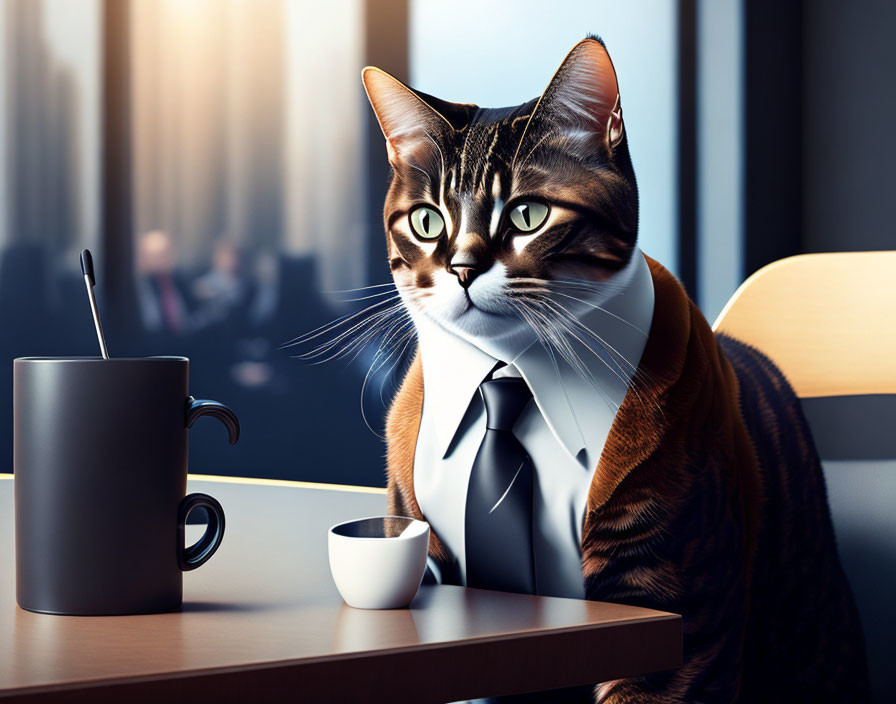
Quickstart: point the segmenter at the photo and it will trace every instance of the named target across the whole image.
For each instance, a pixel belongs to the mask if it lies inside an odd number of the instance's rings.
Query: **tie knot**
[[[523,409],[532,397],[531,391],[523,379],[515,377],[504,377],[483,382],[479,387],[486,411],[486,424],[488,429],[511,431]]]

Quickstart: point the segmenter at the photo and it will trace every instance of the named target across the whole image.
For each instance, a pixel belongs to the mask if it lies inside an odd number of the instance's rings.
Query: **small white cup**
[[[415,596],[425,571],[430,531],[429,523],[406,517],[382,516],[354,520],[330,527],[328,534],[329,563],[334,581],[345,602],[354,608],[373,609],[391,609],[407,607]]]

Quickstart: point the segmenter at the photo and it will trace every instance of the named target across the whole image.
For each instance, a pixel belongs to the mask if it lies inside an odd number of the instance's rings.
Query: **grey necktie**
[[[470,587],[522,593],[535,593],[534,561],[532,543],[533,466],[522,445],[512,433],[512,429],[521,412],[531,398],[531,391],[521,378],[504,377],[483,382],[479,387],[486,411],[486,432],[473,464],[467,492],[465,527],[466,585]]]

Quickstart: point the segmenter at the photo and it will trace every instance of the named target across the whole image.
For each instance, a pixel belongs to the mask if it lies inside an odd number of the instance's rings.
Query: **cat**
[[[603,41],[591,35],[570,51],[540,97],[513,108],[493,109],[445,101],[413,89],[375,67],[363,70],[363,83],[385,138],[392,174],[384,210],[388,260],[401,301],[419,333],[424,323],[478,345],[530,329],[545,349],[554,346],[559,359],[574,362],[560,336],[573,330],[572,309],[544,307],[575,282],[598,308],[636,257],[643,257],[653,281],[654,305],[646,343],[593,471],[581,531],[581,566],[584,597],[675,612],[683,618],[683,665],[675,670],[596,684],[589,696],[600,702],[867,701],[869,697],[863,641],[855,604],[839,561],[819,460],[798,401],[783,376],[761,352],[739,341],[714,333],[675,277],[638,249],[638,192],[623,119],[616,73]],[[415,494],[415,462],[425,391],[422,361],[418,351],[392,403],[386,425],[389,512],[426,519]],[[434,524],[429,556],[449,574],[452,556]]]

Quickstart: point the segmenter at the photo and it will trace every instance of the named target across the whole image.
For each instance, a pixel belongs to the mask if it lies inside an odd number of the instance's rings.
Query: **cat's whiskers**
[[[580,278],[555,277],[547,280],[549,283],[584,288],[601,292],[609,291],[614,292],[619,291],[624,289],[626,285],[613,278],[598,281]]]
[[[565,297],[573,300],[588,306],[595,310],[602,312],[610,316],[631,327],[645,337],[647,337],[648,333],[627,320],[601,306],[589,301],[558,291],[552,291],[553,294]]]
[[[389,283],[376,284],[360,287],[349,289],[328,291],[322,292],[329,295],[332,294],[338,294],[355,293],[377,288],[381,288],[388,287],[395,288],[396,284],[393,282],[387,282]]]
[[[587,350],[597,357],[618,380],[627,386],[631,384],[632,390],[643,404],[643,400],[635,384],[631,383],[633,378],[626,374],[617,358],[610,354],[610,359],[617,368],[612,367],[607,360],[576,333],[576,326],[594,338],[609,354],[611,350],[634,370],[637,370],[634,365],[598,335],[582,324],[568,311],[561,306],[565,314],[560,312],[549,300],[540,302],[553,312],[561,322],[566,331]]]
[[[543,338],[545,342],[557,349],[567,362],[578,370],[585,371],[568,342],[554,321],[537,309],[534,304],[538,302],[529,300],[527,306],[522,306],[518,309],[532,329]],[[539,325],[532,325],[533,318]]]
[[[350,364],[357,358],[366,347],[368,343],[379,335],[380,341],[377,351],[374,355],[374,360],[384,344],[388,344],[387,339],[390,339],[401,329],[412,323],[409,316],[406,311],[402,311],[403,315],[398,315],[391,321],[386,323],[380,332],[380,326],[372,327],[364,340],[357,343],[354,347],[354,353],[347,363]]]
[[[573,313],[564,306],[558,302],[548,300],[546,303],[557,310],[558,314],[561,310],[564,315],[564,319],[573,324],[594,338],[624,361],[632,371],[636,371],[636,366],[629,360],[611,345],[604,340],[600,335],[586,326],[577,319]]]
[[[611,359],[622,373],[622,366],[620,362],[624,362],[632,372],[632,380],[638,371],[638,367],[596,332],[582,323],[575,315],[564,306],[558,302],[554,301],[546,301],[547,305],[554,309],[555,313],[567,324],[575,327],[599,343],[610,355]],[[589,345],[585,345],[588,350],[594,351]]]
[[[549,356],[559,378],[560,372],[554,351],[554,347],[567,364],[572,368],[600,394],[608,405],[618,411],[618,406],[596,382],[592,375],[588,373],[581,359],[565,338],[562,331],[552,319],[531,307],[519,306],[518,309],[522,317],[533,330]]]
[[[562,330],[539,311],[530,311],[548,332],[548,337],[553,346],[576,371],[583,376],[587,376],[587,371],[567,340],[562,336]]]
[[[587,282],[570,282],[552,279],[541,279],[529,277],[518,277],[508,281],[508,288],[514,291],[519,290],[529,290],[529,287],[536,287],[541,292],[560,292],[559,289],[568,289],[581,294],[590,293],[597,294],[604,298],[609,298],[621,291],[623,287],[619,285],[592,284]]]
[[[388,347],[392,343],[396,336],[407,331],[409,327],[413,325],[413,321],[405,311],[404,316],[400,317],[383,336],[377,350],[378,355],[384,347]]]
[[[621,372],[622,370],[619,360],[623,361],[632,371],[631,375],[627,377],[627,384],[631,389],[642,406],[647,405],[641,393],[642,389],[650,397],[650,401],[662,416],[663,412],[657,400],[649,392],[649,388],[655,381],[652,375],[633,363],[597,333],[583,325],[570,314],[568,320],[572,323],[576,324],[586,333],[593,338],[606,350]],[[591,352],[601,358],[589,345],[585,345]]]
[[[571,335],[584,347],[594,355],[630,389],[642,407],[646,407],[646,402],[639,388],[643,382],[642,376],[648,376],[638,367],[630,379],[624,378],[596,351],[570,328],[571,323],[582,324],[567,311],[563,312],[549,307],[550,301],[520,297],[511,300],[511,304],[520,316],[533,331],[550,358],[555,370],[559,374],[559,370],[554,352],[555,348],[567,363],[602,396],[609,406],[619,412],[619,405],[609,398],[606,392],[588,371],[578,353],[563,339],[564,333]],[[647,390],[650,403],[662,417],[665,414],[657,399]],[[545,312],[536,310],[536,306],[546,304],[554,317],[549,317]],[[607,344],[603,338],[582,326],[588,332],[594,336],[601,345]],[[634,369],[633,363],[618,352],[615,352]],[[547,292],[542,289],[537,292],[543,295]],[[620,363],[614,360],[618,368]]]
[[[388,291],[356,298],[342,299],[336,302],[340,305],[348,303],[353,303],[367,300],[378,299],[387,300],[385,297],[389,296],[396,297],[396,293],[393,291]]]
[[[549,300],[552,295],[562,296],[581,303],[612,317],[629,326],[647,338],[648,333],[616,314],[592,302],[557,290],[550,285],[552,282],[566,283],[566,280],[548,280],[531,277],[517,277],[513,282],[535,283],[536,287],[524,288],[520,286],[513,287],[514,293],[536,293]],[[631,383],[636,386],[645,374],[639,371],[638,367],[607,343],[600,335],[581,323],[576,316],[558,301],[553,301],[555,305],[562,309],[564,313],[563,317],[597,340],[600,344],[618,355],[632,369]],[[572,281],[573,284],[578,285],[579,281]],[[618,360],[614,360],[619,367]]]
[[[328,332],[334,332],[336,336],[320,343],[319,347],[325,347],[330,346],[359,329],[371,324],[372,321],[387,317],[401,307],[400,302],[391,300],[383,302],[388,302],[389,306],[371,313],[368,308],[365,312],[369,312],[368,316],[360,319],[353,323],[347,328],[340,332],[336,332],[341,326],[351,322],[347,320],[340,324],[306,339],[301,342],[308,342]]]
[[[547,279],[535,277],[516,277],[509,282],[512,284],[519,282],[546,286],[553,290],[557,287],[562,287],[575,288],[583,290],[590,291],[604,295],[617,293],[626,287],[622,284],[612,280],[601,282],[597,282],[584,279],[577,279],[555,278]]]
[[[561,336],[567,335],[579,343],[598,358],[615,376],[625,383],[625,378],[583,340],[568,323],[563,316],[549,306],[548,301],[533,301],[533,305],[540,305],[544,310],[539,311],[540,315],[560,331]],[[565,346],[568,351],[567,356],[575,361],[574,367],[584,379],[592,380],[592,375],[588,373],[588,369],[581,357],[566,339]]]
[[[371,310],[391,301],[393,299],[385,299],[376,302],[359,311],[341,316],[335,320],[320,326],[281,345],[279,349],[282,349],[304,343],[323,335],[356,318]]]
[[[341,299],[337,302],[341,303],[345,303],[363,301],[390,295],[393,295],[397,292],[394,290],[387,290],[360,297],[354,298]]]
[[[378,372],[397,353],[396,364],[407,345],[407,341],[416,335],[412,320],[408,318],[400,321],[391,328],[390,332],[382,337],[373,356],[368,375]],[[383,357],[384,352],[388,350],[388,354]],[[404,343],[404,347],[399,348]]]
[[[533,312],[539,307],[536,317],[545,329],[549,329],[548,344],[554,344],[570,366],[586,379],[590,378],[578,353],[570,345],[556,345],[557,329],[562,330],[558,335],[571,337],[600,360],[620,381],[631,387],[636,398],[644,405],[645,402],[639,388],[643,382],[642,376],[646,376],[635,365],[598,334],[583,324],[564,306],[557,301],[551,300],[550,295],[559,293],[550,287],[548,280],[541,280],[530,277],[522,278],[525,283],[534,283],[538,285],[524,288],[520,286],[514,287],[514,293],[537,294],[533,296],[515,296]],[[606,352],[609,357],[609,362],[587,342],[576,330],[581,330],[585,335],[594,339]],[[624,373],[623,362],[633,371],[632,376]],[[606,397],[601,388],[592,382],[595,387]],[[528,323],[532,326],[530,315],[526,317]],[[617,317],[608,311],[602,311]]]
[[[395,310],[386,315],[375,316],[365,322],[367,329],[359,332],[356,337],[345,337],[349,334],[354,334],[355,331],[347,331],[334,340],[324,344],[306,354],[297,356],[297,358],[308,360],[316,360],[311,364],[320,364],[361,351],[365,346],[379,334],[384,327],[391,324],[390,318],[400,311]]]
[[[414,337],[413,326],[413,321],[405,310],[405,318],[398,321],[384,337],[378,346],[362,383],[359,402],[362,419],[368,429],[383,440],[387,438],[373,428],[368,420],[364,403],[365,392],[371,375],[379,371],[396,353],[398,345],[394,346],[387,356],[377,365],[378,359],[382,354],[383,347],[389,345],[396,335],[401,331],[401,339],[409,338],[399,352],[389,372],[389,375],[401,359],[408,346],[410,339]],[[382,402],[382,390],[383,386],[381,383],[380,392],[380,398]],[[384,377],[383,384],[386,382]]]
[[[560,377],[560,366],[554,353],[555,340],[560,339],[557,334],[556,330],[550,321],[542,319],[540,323],[533,321],[529,314],[534,312],[521,306],[519,309],[520,314],[539,339],[540,344],[547,354],[558,380]],[[611,399],[607,396],[603,389],[597,386],[592,379],[591,384],[610,406],[615,406]],[[574,366],[574,361],[568,360],[562,349],[556,349],[570,366]],[[541,330],[543,325],[546,330]]]
[[[560,307],[567,315],[570,321],[582,328],[588,335],[593,337],[601,344],[619,356],[628,366],[632,371],[632,383],[638,383],[642,381],[646,383],[653,383],[654,379],[650,374],[634,364],[626,357],[620,353],[595,331],[581,323],[572,313],[558,302],[553,303]],[[642,330],[628,321],[607,310],[597,306],[592,307],[603,312],[623,322],[647,337],[648,333]],[[563,295],[586,304],[593,305],[588,302],[555,291],[553,293]]]
[[[309,352],[301,355],[296,355],[296,357],[306,359],[319,357],[340,344],[343,340],[366,327],[369,328],[368,332],[376,329],[376,324],[384,322],[394,315],[401,311],[403,307],[401,303],[397,302],[389,307],[372,314],[368,317],[357,322],[331,339],[321,344]]]
[[[391,379],[393,382],[393,391],[398,391],[394,384],[395,379],[394,372],[396,366],[404,357],[409,347],[416,339],[416,329],[412,324],[409,329],[401,336],[394,346],[403,345],[395,357],[395,360],[386,374],[384,374],[380,385],[379,394],[380,403],[385,406],[387,403],[384,397],[384,393],[386,382]]]
[[[400,287],[393,282],[362,287],[341,292],[366,294],[343,302],[373,300],[375,301],[361,310],[344,315],[286,343],[283,347],[306,344],[323,337],[332,336],[305,353],[294,356],[314,365],[324,364],[339,358],[347,358],[346,364],[351,365],[374,341],[378,341],[361,387],[360,408],[363,421],[374,434],[383,437],[371,424],[365,406],[365,395],[371,378],[382,371],[391,363],[380,385],[379,395],[382,402],[384,385],[399,362],[406,357],[406,352],[417,337],[409,306],[419,306],[419,301],[427,295],[408,286]]]
[[[557,295],[574,300],[606,314],[631,327],[647,338],[647,333],[627,320],[608,310],[594,303],[553,289],[548,285],[525,288],[521,287],[512,287],[512,295],[527,294],[539,294],[543,296]]]

